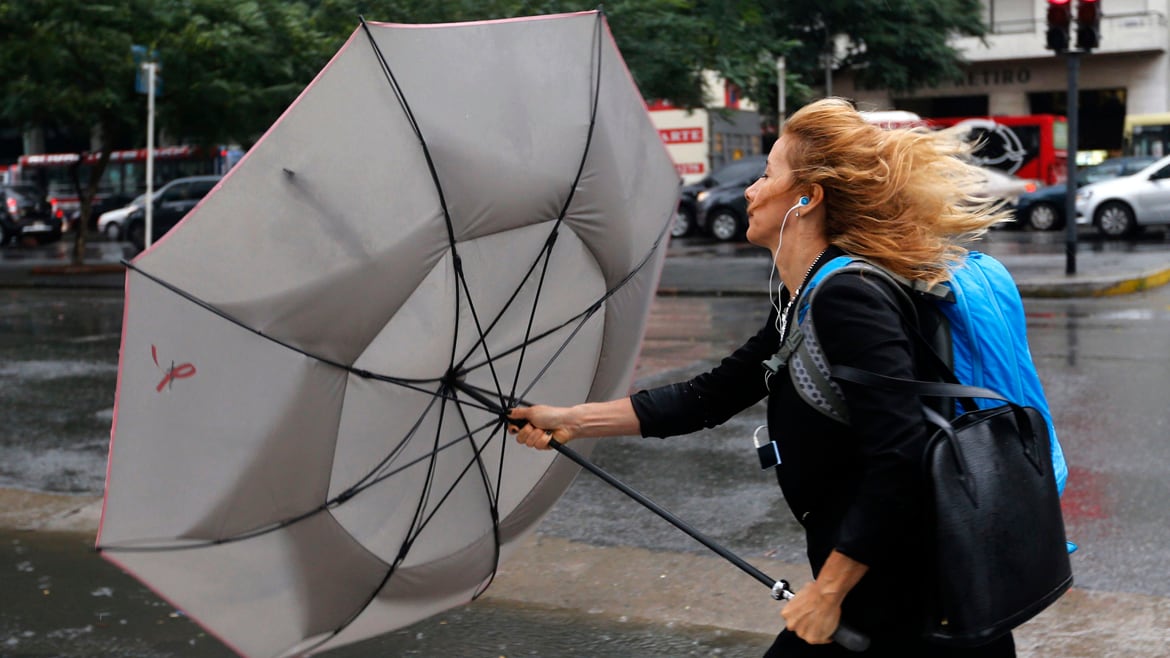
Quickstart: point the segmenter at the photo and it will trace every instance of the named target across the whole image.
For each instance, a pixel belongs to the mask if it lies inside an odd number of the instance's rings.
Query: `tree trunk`
[[[88,178],[83,187],[80,177],[81,166],[87,154],[79,154],[78,165],[71,170],[72,182],[80,203],[79,216],[75,230],[75,235],[71,261],[73,265],[83,265],[85,258],[85,247],[90,219],[100,180],[108,165],[111,155],[111,149],[103,145],[98,161],[90,168]]]

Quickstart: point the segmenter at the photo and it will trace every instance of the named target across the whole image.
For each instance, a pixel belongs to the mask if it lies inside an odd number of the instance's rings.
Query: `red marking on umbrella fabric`
[[[165,388],[169,388],[173,380],[191,377],[196,374],[196,369],[194,365],[190,363],[184,363],[176,366],[174,361],[172,361],[170,367],[165,370],[165,376],[156,387],[156,391],[161,393]],[[155,365],[162,369],[157,356],[157,350],[156,346],[152,344],[151,349],[152,355]]]

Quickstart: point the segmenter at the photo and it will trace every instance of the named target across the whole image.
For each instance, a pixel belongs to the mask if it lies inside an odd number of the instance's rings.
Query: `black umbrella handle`
[[[772,591],[773,598],[789,600],[795,596],[786,581],[772,579],[757,568],[682,520],[644,495],[586,459],[560,442],[550,438],[549,446],[625,494],[670,523],[766,586]],[[841,623],[832,636],[833,641],[851,651],[859,652],[864,651],[869,647],[870,639],[865,635]],[[508,422],[519,427],[526,425],[528,421],[508,418]]]

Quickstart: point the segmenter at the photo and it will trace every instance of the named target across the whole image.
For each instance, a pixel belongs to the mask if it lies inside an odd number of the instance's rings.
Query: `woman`
[[[511,417],[528,421],[517,433],[517,441],[545,450],[551,437],[563,443],[579,438],[637,434],[664,437],[710,428],[767,397],[768,431],[782,458],[775,472],[791,511],[806,531],[807,551],[815,579],[780,610],[786,624],[766,656],[855,656],[829,641],[841,621],[872,637],[870,656],[1015,656],[1011,635],[986,646],[960,651],[924,644],[919,635],[929,577],[924,500],[919,467],[928,434],[917,397],[841,382],[851,421],[849,426],[833,421],[801,400],[788,376],[766,376],[762,364],[774,354],[795,323],[793,299],[821,265],[842,254],[863,256],[904,277],[935,283],[946,279],[948,265],[966,253],[959,240],[976,237],[1003,217],[994,204],[977,196],[979,170],[960,159],[966,148],[949,136],[927,131],[886,131],[869,124],[845,100],[828,99],[806,106],[792,116],[769,155],[764,175],[746,190],[749,220],[747,240],[771,251],[782,285],[766,325],[715,369],[686,382],[639,392],[626,399],[558,408],[538,405],[514,410]],[[824,280],[811,311],[822,349],[829,361],[899,378],[923,377],[915,367],[915,349],[894,293],[851,271]]]

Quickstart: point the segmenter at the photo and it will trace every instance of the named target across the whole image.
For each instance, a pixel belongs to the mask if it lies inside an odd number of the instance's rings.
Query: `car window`
[[[766,165],[764,161],[754,158],[749,160],[734,162],[713,173],[711,177],[715,185],[722,185],[751,180],[760,176]]]
[[[1085,182],[1089,183],[1093,183],[1118,177],[1121,173],[1122,169],[1121,163],[1102,163],[1102,164],[1089,168],[1083,172],[1082,177]]]
[[[188,191],[188,183],[178,183],[170,186],[160,195],[160,202],[175,202],[185,199]]]
[[[1166,165],[1153,173],[1150,177],[1151,180],[1159,180],[1161,179],[1170,178],[1170,165]]]
[[[200,199],[207,195],[213,187],[217,184],[218,180],[208,180],[204,181],[195,181],[190,184],[190,199]]]
[[[1130,174],[1135,173],[1154,163],[1157,159],[1152,157],[1150,158],[1139,158],[1130,160],[1122,164],[1122,174]]]

